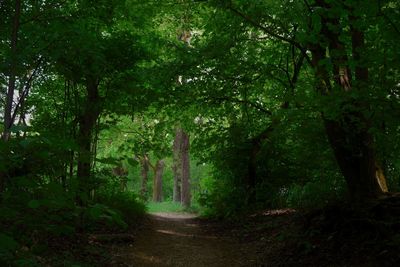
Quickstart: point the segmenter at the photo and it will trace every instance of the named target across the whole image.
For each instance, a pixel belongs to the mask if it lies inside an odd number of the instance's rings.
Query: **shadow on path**
[[[126,247],[118,249],[118,262],[124,262],[124,266],[136,266],[140,267],[153,266],[157,267],[166,266],[204,267],[221,266],[225,267],[246,266],[253,266],[250,261],[246,260],[246,253],[242,251],[239,243],[235,240],[231,238],[217,235],[206,222],[199,219],[194,215],[190,214],[174,213],[154,213],[150,214],[144,228],[139,232],[136,239],[133,243]]]

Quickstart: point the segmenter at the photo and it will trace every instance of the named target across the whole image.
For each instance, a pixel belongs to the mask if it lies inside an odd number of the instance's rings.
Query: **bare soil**
[[[114,257],[112,266],[138,266],[142,267],[151,266],[198,267],[214,267],[256,266],[255,260],[257,256],[253,253],[249,253],[248,246],[244,246],[239,239],[232,235],[229,231],[225,232],[215,228],[217,224],[204,220],[202,220],[191,214],[173,213],[154,213],[149,215],[145,221],[144,225],[136,234],[136,240],[129,244],[120,244],[114,247]]]
[[[329,206],[323,209],[310,212],[295,211],[290,209],[267,210],[248,215],[235,222],[204,220],[190,214],[172,213],[160,213],[150,214],[137,232],[133,234],[133,241],[112,244],[108,251],[112,254],[111,263],[105,266],[144,266],[167,267],[171,266],[200,267],[220,266],[224,267],[247,266],[251,267],[274,266],[330,266],[334,267],[351,266],[381,267],[386,266],[399,266],[400,228],[400,198],[389,198],[366,208],[355,208],[341,204]]]

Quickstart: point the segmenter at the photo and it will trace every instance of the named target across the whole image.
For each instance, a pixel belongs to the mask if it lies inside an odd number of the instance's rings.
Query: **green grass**
[[[147,208],[148,212],[152,213],[153,212],[185,212],[196,213],[197,209],[193,207],[186,209],[179,203],[168,201],[166,202],[162,202],[158,203],[154,202],[150,202],[147,204]]]

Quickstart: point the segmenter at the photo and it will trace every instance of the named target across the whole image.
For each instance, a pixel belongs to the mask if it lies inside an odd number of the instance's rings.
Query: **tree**
[[[173,201],[178,202],[176,203],[181,203],[181,195],[182,173],[182,154],[181,150],[182,136],[183,132],[181,128],[176,128],[175,132],[175,136],[173,144],[173,167],[172,165],[174,177],[173,194]]]
[[[18,34],[20,25],[21,9],[21,0],[16,0],[15,3],[14,16],[12,28],[12,34],[10,39],[11,41],[11,48],[10,46],[11,53],[9,74],[8,89],[7,88],[6,101],[4,111],[4,123],[2,136],[3,140],[8,140],[10,136],[10,129],[13,124],[12,115],[14,96],[14,92],[16,88],[16,81],[18,61],[17,58],[17,52]]]
[[[3,29],[0,34],[5,41],[2,44],[2,56],[1,72],[2,80],[8,80],[6,85],[7,89],[4,95],[5,101],[3,106],[3,122],[2,137],[5,141],[9,139],[11,128],[19,122],[21,125],[26,124],[26,114],[28,110],[26,107],[26,101],[31,91],[34,84],[39,78],[46,79],[43,74],[44,69],[48,60],[45,55],[52,42],[58,38],[53,32],[54,28],[48,25],[54,22],[56,17],[67,16],[66,11],[62,8],[63,2],[57,1],[52,1],[51,3],[34,1],[22,1],[16,0],[2,3],[0,7],[1,11]]]
[[[169,129],[169,125],[162,113],[154,114],[151,107],[147,112],[142,112],[133,118],[126,117],[120,117],[118,122],[113,128],[113,133],[111,139],[116,141],[111,141],[118,149],[110,156],[121,158],[131,158],[133,153],[133,160],[127,160],[131,166],[136,165],[128,161],[138,162],[140,167],[138,189],[139,194],[143,200],[147,200],[147,196],[149,176],[149,169],[153,174],[153,195],[156,202],[161,201],[163,197],[162,186],[165,167],[165,158],[170,154],[168,148],[170,140]]]
[[[63,10],[62,5],[59,1],[52,1],[51,3],[34,1],[9,1],[1,3],[0,7],[2,28],[0,32],[2,40],[0,49],[2,57],[0,67],[0,77],[1,95],[4,96],[4,102],[1,103],[3,120],[2,123],[2,140],[6,142],[10,139],[13,126],[21,126],[15,132],[16,138],[21,135],[26,136],[28,124],[31,117],[28,113],[32,111],[29,102],[30,93],[37,84],[51,78],[44,74],[50,60],[45,56],[50,44],[57,38],[53,33],[53,28],[49,26],[55,17],[61,16]],[[1,184],[5,185],[6,173],[2,173]]]
[[[141,167],[141,176],[142,178],[140,191],[140,195],[143,200],[145,200],[147,195],[147,188],[148,178],[149,166],[149,162],[148,155],[145,154],[144,156],[139,158]]]
[[[162,185],[162,179],[165,165],[164,160],[156,160],[158,161],[154,165],[149,162],[150,167],[152,168],[154,173],[153,188],[153,196],[152,198],[153,202],[162,202],[163,198]]]
[[[103,17],[104,12],[115,14],[124,1],[117,1],[111,4],[97,5],[94,11],[84,9],[90,5],[90,1],[83,1],[76,11],[77,19],[71,22],[67,21],[64,26],[63,33],[70,45],[66,49],[63,42],[58,43],[59,53],[54,55],[58,70],[62,74],[68,79],[79,85],[78,89],[83,89],[80,108],[77,118],[78,126],[76,141],[79,147],[77,159],[77,174],[80,192],[78,198],[80,204],[86,202],[91,188],[91,174],[93,158],[93,139],[95,126],[102,112],[107,106],[111,96],[118,96],[114,93],[122,89],[129,90],[129,86],[119,87],[129,78],[128,74],[145,55],[135,40],[137,38],[128,30],[118,28],[109,17]],[[80,62],[74,59],[80,58]]]
[[[339,88],[344,92],[340,105],[339,115],[334,116],[324,113],[323,118],[328,137],[343,175],[346,179],[351,196],[357,200],[378,197],[387,191],[386,179],[377,155],[374,138],[370,131],[372,126],[371,118],[365,113],[372,109],[368,102],[360,97],[350,95],[355,91],[362,96],[368,89],[369,72],[366,64],[367,60],[362,56],[365,51],[365,35],[366,27],[365,18],[366,11],[359,1],[355,1],[353,5],[347,6],[343,3],[335,4],[317,0],[314,12],[319,9],[318,15],[320,22],[318,34],[327,42],[325,46],[322,41],[310,46],[313,66],[315,70],[317,89],[321,94],[330,95]],[[329,70],[325,64],[328,59],[331,63],[332,70]],[[348,32],[342,31],[343,27],[350,27]],[[335,9],[340,9],[343,13],[336,14]],[[346,42],[342,41],[346,36],[350,41]],[[350,61],[356,66],[352,69]],[[344,18],[347,19],[346,24],[342,22]],[[326,55],[328,50],[329,57]]]
[[[181,186],[182,191],[181,195],[182,199],[182,203],[185,207],[189,207],[191,204],[191,197],[190,176],[190,159],[189,154],[190,144],[189,135],[184,132],[183,131],[182,138],[181,149],[182,157],[181,155],[182,163],[182,188]]]
[[[173,200],[176,202],[182,203],[185,207],[189,207],[191,202],[190,185],[190,162],[189,151],[190,143],[189,136],[181,127],[177,127],[175,131],[175,137],[173,145],[173,167],[174,179],[173,196]]]
[[[309,82],[303,85],[302,90],[312,87],[326,99],[320,109],[328,138],[342,174],[346,181],[351,197],[358,200],[378,197],[387,191],[382,165],[375,143],[379,129],[375,124],[381,119],[376,115],[370,116],[379,109],[371,105],[373,101],[368,69],[373,69],[375,65],[367,65],[373,58],[373,51],[377,52],[376,47],[366,47],[365,42],[377,37],[377,33],[373,27],[370,18],[376,18],[375,23],[383,26],[386,22],[393,22],[386,14],[395,6],[393,2],[389,1],[372,6],[356,1],[349,3],[341,1],[334,2],[322,1],[296,3],[280,2],[223,1],[218,3],[214,3],[216,7],[226,11],[224,21],[230,20],[230,28],[235,27],[251,39],[265,44],[264,48],[279,51],[287,46],[286,55],[293,55],[294,63],[290,69],[299,76],[303,76],[302,71],[307,71],[310,67],[315,70],[316,84]],[[231,39],[228,34],[218,32],[218,37],[224,41],[227,46],[235,47],[243,39]],[[300,89],[296,77],[285,89],[295,90]],[[296,58],[303,57],[308,66],[296,65]],[[237,21],[245,22],[248,26],[238,25]],[[395,32],[397,28],[393,26],[390,31]],[[379,92],[374,98],[382,97]],[[380,92],[385,92],[385,88],[381,88]],[[291,62],[287,60],[287,65],[290,66]],[[314,99],[315,103],[320,100]],[[236,16],[234,20],[231,15]],[[281,69],[278,63],[277,68]]]

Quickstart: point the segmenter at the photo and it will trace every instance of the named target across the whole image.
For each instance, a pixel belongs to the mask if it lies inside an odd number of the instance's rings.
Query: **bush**
[[[284,199],[287,207],[305,209],[311,209],[322,208],[327,205],[338,201],[343,199],[343,197],[345,194],[345,184],[343,180],[339,179],[327,179],[323,180],[307,182],[305,185],[300,185],[294,184],[287,188],[282,190],[280,197]]]
[[[143,216],[146,210],[145,205],[141,202],[139,200],[138,196],[132,192],[106,191],[100,191],[95,198],[95,203],[104,205],[104,207],[107,207],[115,212],[115,219],[118,215],[122,218],[117,220],[117,223],[122,225],[125,223],[130,225],[134,225],[138,223]]]
[[[203,179],[201,186],[202,189],[197,200],[200,206],[202,207],[200,211],[203,216],[219,218],[232,218],[245,212],[248,208],[246,205],[248,195],[246,191],[243,187],[238,186],[228,177],[219,174],[218,179],[211,177]]]
[[[96,231],[104,231],[111,232],[125,230],[129,224],[136,224],[144,213],[145,209],[144,205],[139,202],[134,194],[127,192],[119,192],[115,190],[101,190],[96,194],[96,198],[89,203],[87,207],[78,207],[75,202],[76,195],[73,190],[67,191],[57,182],[46,182],[46,176],[36,181],[23,177],[14,177],[13,186],[2,194],[2,200],[0,204],[0,226],[2,230],[0,234],[0,266],[41,266],[41,262],[37,263],[36,256],[40,256],[44,259],[52,261],[64,260],[76,262],[84,262],[88,259],[81,258],[76,259],[74,251],[85,243],[82,233],[87,234]],[[83,238],[82,243],[76,241]],[[60,258],[61,254],[65,255]]]

